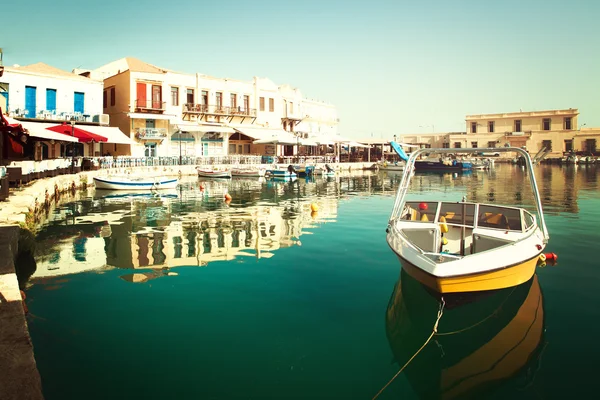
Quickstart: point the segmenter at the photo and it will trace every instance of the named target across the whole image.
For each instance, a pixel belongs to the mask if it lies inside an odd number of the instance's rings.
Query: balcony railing
[[[135,102],[135,111],[164,111],[166,108],[166,102],[158,101],[154,100],[136,99]]]
[[[143,140],[146,139],[157,139],[161,140],[167,137],[167,128],[136,128],[136,137]]]
[[[225,106],[207,105],[199,104],[187,103],[183,105],[183,112],[186,113],[205,114],[214,115],[235,116],[256,117],[256,109],[252,108],[245,108],[242,106],[230,107],[232,106]]]
[[[60,122],[73,120],[79,122],[93,122],[108,125],[109,122],[108,115],[104,114],[94,114],[83,112],[77,112],[70,110],[31,110],[23,108],[18,108],[9,111],[9,116],[21,120],[47,120]]]

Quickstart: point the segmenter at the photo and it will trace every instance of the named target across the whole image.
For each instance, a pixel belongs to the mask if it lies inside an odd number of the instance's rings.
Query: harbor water
[[[281,181],[254,179],[212,180],[185,179],[177,190],[151,194],[93,190],[83,199],[59,207],[37,234],[36,268],[27,284],[28,321],[46,399],[371,399],[428,339],[437,316],[438,298],[405,273],[386,242],[385,232],[401,173],[360,171],[335,177]],[[600,166],[535,166],[550,237],[546,251],[558,254],[558,265],[538,268],[533,279],[517,287],[487,293],[451,297],[441,319],[438,334],[382,393],[380,399],[474,398],[513,399],[587,397],[595,393],[595,362],[600,352],[593,339],[599,334],[600,271],[596,251],[600,238]],[[471,201],[534,207],[527,174],[521,167],[498,163],[494,169],[463,174],[417,173],[411,185],[409,199]]]

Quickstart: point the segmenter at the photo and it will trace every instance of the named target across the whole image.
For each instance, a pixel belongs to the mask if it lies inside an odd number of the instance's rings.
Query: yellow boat
[[[526,282],[533,276],[536,266],[543,258],[543,251],[549,239],[533,169],[533,164],[527,152],[519,148],[503,148],[495,150],[502,152],[510,151],[519,153],[525,158],[537,208],[535,215],[523,208],[468,202],[464,199],[460,202],[438,201],[405,201],[411,178],[414,174],[414,160],[423,153],[446,153],[482,151],[481,149],[422,149],[412,153],[407,162],[387,231],[387,242],[399,258],[403,268],[413,277],[437,292],[442,293],[481,291],[510,287]]]

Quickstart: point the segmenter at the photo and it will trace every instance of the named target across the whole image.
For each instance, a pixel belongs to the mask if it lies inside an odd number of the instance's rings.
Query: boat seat
[[[480,227],[485,227],[503,229],[510,229],[510,225],[508,219],[504,214],[498,213],[493,213],[487,212],[479,216],[479,220],[478,225]]]

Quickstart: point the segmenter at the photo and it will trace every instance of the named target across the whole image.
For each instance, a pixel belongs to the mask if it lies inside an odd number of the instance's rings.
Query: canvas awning
[[[124,133],[117,127],[97,126],[90,126],[86,125],[84,126],[79,126],[80,128],[95,134],[103,136],[107,138],[107,143],[135,145],[139,143],[133,140]]]
[[[56,132],[68,137],[73,137],[77,138],[79,142],[85,143],[94,142],[98,143],[101,142],[107,142],[107,138],[84,129],[82,126],[73,125],[65,123],[54,125],[45,129]],[[86,128],[88,126],[83,126]]]
[[[252,143],[257,144],[297,144],[298,140],[292,133],[279,129],[256,128],[236,127],[234,129],[239,132],[256,140]]]
[[[78,142],[79,140],[75,137],[69,136],[46,129],[56,125],[57,124],[47,123],[29,122],[19,121],[19,122],[27,132],[29,136],[41,139],[71,142]]]
[[[178,123],[174,124],[183,132],[195,132],[206,133],[210,132],[223,133],[235,133],[234,129],[230,127],[222,125],[194,124],[196,123]]]

